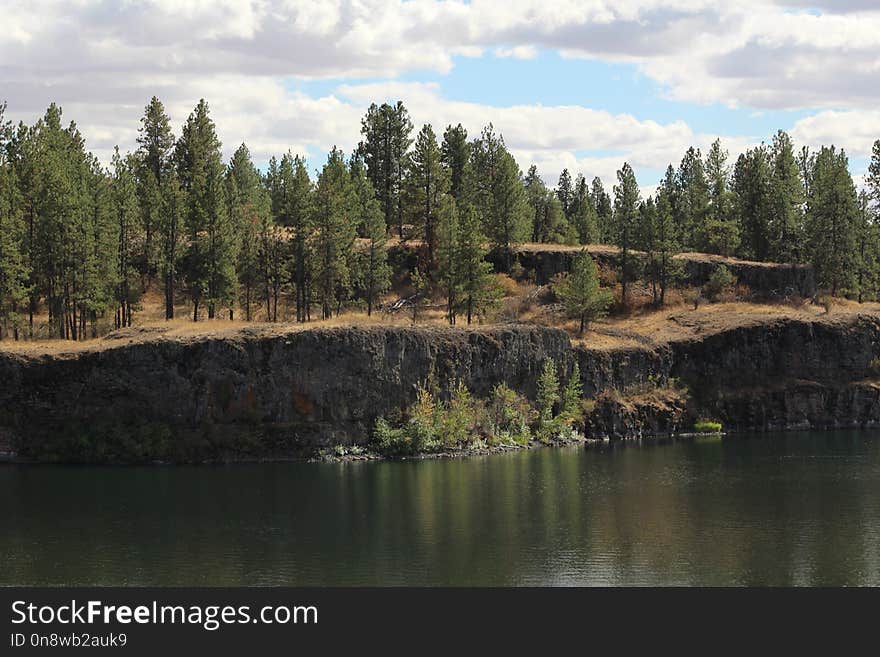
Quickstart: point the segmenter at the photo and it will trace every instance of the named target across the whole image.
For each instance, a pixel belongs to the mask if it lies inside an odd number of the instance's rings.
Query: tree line
[[[631,166],[624,164],[609,195],[601,180],[563,171],[555,188],[548,188],[534,165],[524,174],[491,123],[472,139],[459,123],[437,135],[429,124],[416,131],[403,103],[371,105],[361,122],[362,140],[348,156],[335,146],[313,180],[303,157],[287,152],[260,170],[243,143],[226,163],[207,102],[200,100],[176,136],[162,103],[154,96],[143,110],[134,153],[115,151],[108,169],[89,151],[74,121],[64,125],[61,108],[53,103],[34,125],[11,124],[0,105],[0,336],[34,336],[35,316],[48,313],[49,336],[76,340],[96,335],[98,320],[110,316],[117,327],[129,327],[147,289],[162,289],[167,320],[185,298],[193,320],[221,316],[279,320],[279,304],[289,297],[298,322],[330,317],[355,304],[372,314],[395,274],[388,262],[388,239],[419,239],[419,264],[410,277],[416,292],[443,294],[449,323],[474,320],[497,295],[485,253],[495,248],[509,270],[513,246],[524,241],[571,244],[609,243],[620,247],[620,279],[624,300],[631,282],[642,275],[650,280],[659,304],[675,278],[672,254],[689,250],[789,263],[811,262],[820,284],[834,293],[876,299],[880,266],[877,219],[880,202],[880,139],[875,144],[864,192],[855,189],[845,153],[833,147],[797,150],[785,132],[739,156],[733,164],[718,140],[705,155],[690,147],[677,168],[670,165],[654,194],[643,199]]]

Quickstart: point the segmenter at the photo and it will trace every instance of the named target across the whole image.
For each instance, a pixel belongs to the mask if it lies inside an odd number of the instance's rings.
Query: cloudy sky
[[[227,156],[244,140],[259,164],[289,149],[307,156],[314,170],[334,143],[348,152],[359,140],[360,117],[371,101],[403,100],[417,126],[430,121],[439,134],[447,123],[463,123],[472,136],[491,120],[525,169],[533,162],[552,184],[563,167],[613,183],[615,169],[629,160],[644,187],[653,187],[669,162],[677,163],[689,144],[705,148],[718,136],[732,153],[771,137],[778,128],[788,130],[800,145],[835,144],[847,150],[854,175],[863,175],[872,143],[880,134],[880,4],[875,0],[739,0],[733,4],[709,0],[406,0],[193,0],[112,1],[108,0],[1,0],[0,99],[8,101],[10,118],[33,122],[53,99],[82,128],[90,149],[107,161],[114,145],[132,149],[144,105],[154,93],[164,102],[177,130],[200,97],[208,99]]]

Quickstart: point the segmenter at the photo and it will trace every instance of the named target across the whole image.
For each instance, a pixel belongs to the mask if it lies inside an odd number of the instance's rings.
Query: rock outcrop
[[[533,399],[538,375],[546,359],[553,358],[566,378],[577,361],[585,395],[594,401],[584,429],[593,437],[625,437],[685,430],[701,415],[722,421],[727,430],[750,430],[874,426],[880,423],[880,381],[873,378],[880,341],[880,318],[869,314],[830,319],[773,319],[661,344],[598,349],[574,344],[562,330],[523,325],[476,330],[425,328],[246,329],[224,337],[176,338],[157,335],[139,339],[106,341],[104,347],[63,355],[0,354],[0,436],[4,445],[26,458],[76,460],[191,460],[241,458],[277,458],[336,443],[367,443],[375,418],[397,414],[414,401],[420,384],[432,379],[444,390],[460,379],[477,396],[485,396],[500,381]]]

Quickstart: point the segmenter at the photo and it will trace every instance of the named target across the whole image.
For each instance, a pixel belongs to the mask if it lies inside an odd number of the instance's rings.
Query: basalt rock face
[[[400,413],[415,400],[419,386],[433,380],[443,392],[459,379],[479,398],[501,382],[533,399],[540,370],[547,358],[555,359],[565,380],[577,362],[585,395],[594,402],[583,426],[589,437],[627,437],[685,431],[701,416],[721,420],[728,431],[873,426],[880,424],[880,382],[874,382],[874,359],[880,351],[880,317],[865,315],[836,320],[769,320],[665,344],[596,349],[571,343],[567,334],[555,329],[517,325],[483,330],[416,328],[346,328],[303,330],[249,329],[223,337],[191,339],[155,338],[67,355],[31,357],[0,352],[0,452],[13,451],[24,457],[87,461],[276,458],[331,444],[367,444],[376,418]]]
[[[84,460],[148,457],[156,453],[165,458],[184,460],[240,455],[267,456],[292,453],[314,446],[368,441],[375,418],[401,411],[415,400],[419,385],[434,379],[442,389],[461,379],[476,396],[487,396],[493,386],[503,381],[521,393],[534,397],[536,379],[545,359],[552,358],[567,372],[573,363],[568,335],[559,330],[516,327],[485,331],[379,328],[319,329],[267,335],[251,330],[226,338],[179,341],[158,339],[64,357],[26,358],[0,354],[0,375],[7,384],[0,391],[0,429],[16,436],[16,450],[23,456],[70,458],[82,449]]]

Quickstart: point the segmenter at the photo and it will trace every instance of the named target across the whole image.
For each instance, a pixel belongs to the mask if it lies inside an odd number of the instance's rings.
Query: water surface
[[[0,538],[0,584],[213,585],[880,585],[880,432],[852,433],[800,433],[595,448],[541,449],[466,459],[324,464],[291,463],[215,466],[95,467],[7,465],[0,467],[0,504],[4,520]]]

